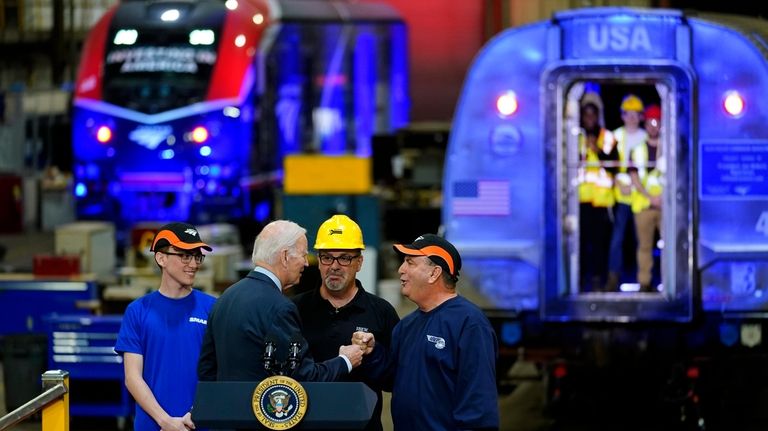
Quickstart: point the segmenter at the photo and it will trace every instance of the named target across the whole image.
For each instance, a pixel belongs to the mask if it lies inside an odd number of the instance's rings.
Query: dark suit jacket
[[[252,270],[246,277],[228,288],[216,302],[209,316],[198,365],[198,376],[200,381],[259,381],[271,375],[264,368],[264,347],[267,339],[273,340],[277,349],[275,357],[278,362],[285,362],[290,342],[297,339],[301,344],[300,363],[292,377],[300,381],[335,381],[348,372],[345,360],[339,356],[317,364],[308,352],[308,344],[301,335],[301,326],[299,314],[293,302],[287,298],[269,277]]]

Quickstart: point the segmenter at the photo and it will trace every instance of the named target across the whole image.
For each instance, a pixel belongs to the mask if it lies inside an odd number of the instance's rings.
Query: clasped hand
[[[359,331],[352,334],[352,344],[358,346],[362,350],[364,355],[368,355],[372,352],[375,345],[375,339],[373,334],[366,332]]]

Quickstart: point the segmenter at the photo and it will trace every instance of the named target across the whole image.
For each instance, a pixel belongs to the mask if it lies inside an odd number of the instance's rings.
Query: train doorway
[[[546,147],[548,189],[556,192],[546,194],[548,218],[555,221],[557,263],[560,282],[545,283],[545,318],[597,321],[660,320],[689,321],[692,316],[692,262],[691,243],[692,194],[690,164],[690,91],[692,77],[680,69],[624,67],[596,68],[585,73],[584,69],[564,66],[552,70],[545,78],[547,125],[552,125]]]

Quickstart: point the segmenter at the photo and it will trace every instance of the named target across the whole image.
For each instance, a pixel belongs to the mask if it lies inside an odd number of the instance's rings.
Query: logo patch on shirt
[[[190,317],[189,320],[189,322],[194,323],[199,323],[203,325],[207,325],[207,320],[196,317]]]
[[[367,327],[357,326],[356,327],[355,331],[358,332],[370,332],[368,328]]]
[[[427,335],[427,340],[432,343],[434,343],[436,348],[438,349],[442,349],[446,347],[446,345],[445,340],[441,337],[439,337],[431,335]]]

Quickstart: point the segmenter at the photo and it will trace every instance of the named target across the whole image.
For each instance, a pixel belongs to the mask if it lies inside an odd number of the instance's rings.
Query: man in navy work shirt
[[[137,299],[127,307],[116,342],[115,351],[123,355],[126,387],[137,403],[134,424],[134,431],[186,431],[195,427],[189,415],[194,399],[197,381],[196,366],[209,313],[215,301],[214,297],[193,289],[193,285],[196,273],[201,267],[205,257],[201,250],[212,251],[210,247],[201,240],[194,226],[184,223],[169,223],[162,227],[155,237],[151,248],[156,264],[161,268],[161,278],[159,290]]]
[[[353,342],[365,348],[368,355],[363,363],[364,370],[383,382],[385,388],[392,388],[392,417],[395,430],[496,430],[499,426],[498,406],[495,373],[498,350],[495,334],[488,320],[477,306],[457,294],[456,289],[461,263],[460,255],[451,243],[437,235],[426,234],[419,237],[410,245],[394,245],[395,250],[403,256],[403,262],[399,269],[402,293],[419,307],[405,318],[394,328],[391,347],[387,349],[375,342],[375,335],[357,331],[353,336]]]
[[[371,332],[377,341],[386,347],[390,345],[392,330],[399,320],[397,312],[386,300],[365,291],[356,275],[361,270],[364,258],[361,252],[365,247],[361,228],[346,215],[335,215],[319,226],[314,247],[318,254],[319,269],[322,283],[318,289],[302,293],[292,298],[298,308],[303,325],[303,334],[309,344],[310,351],[315,359],[322,361],[338,356],[338,346],[349,343],[353,333],[357,331]],[[382,388],[369,380],[357,368],[342,379],[346,381],[362,381],[377,393],[378,400],[371,419],[365,430],[381,430]]]

